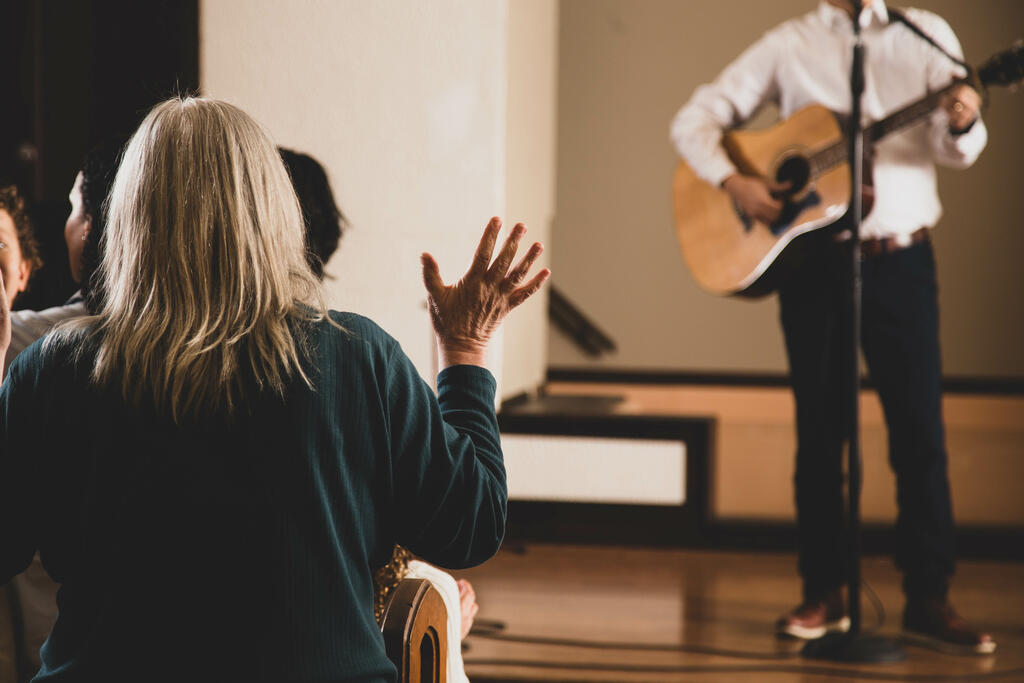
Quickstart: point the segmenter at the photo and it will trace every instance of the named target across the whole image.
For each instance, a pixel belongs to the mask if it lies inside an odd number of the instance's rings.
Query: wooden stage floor
[[[455,573],[472,581],[481,607],[477,619],[503,621],[506,635],[612,643],[677,646],[676,651],[649,651],[504,641],[471,634],[464,656],[471,681],[663,681],[813,683],[843,680],[985,681],[1024,681],[1024,563],[960,562],[951,597],[958,610],[976,625],[992,632],[999,646],[992,656],[970,657],[952,656],[908,645],[908,659],[904,663],[881,665],[850,665],[809,661],[794,655],[801,643],[776,640],[770,627],[778,615],[795,605],[799,592],[794,555],[599,547],[510,544],[485,566]],[[872,557],[863,561],[863,576],[886,609],[880,633],[898,635],[902,604],[899,575],[888,558]],[[736,658],[698,652],[703,647],[765,654],[765,659]],[[866,630],[878,624],[877,614],[865,592],[864,621]],[[496,660],[556,664],[550,667],[487,664]],[[590,665],[608,670],[566,667]]]

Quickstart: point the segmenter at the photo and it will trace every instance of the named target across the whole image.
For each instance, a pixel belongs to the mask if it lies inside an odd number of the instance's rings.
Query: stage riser
[[[663,385],[592,382],[551,382],[545,388],[552,396],[620,396],[616,411],[659,416],[705,415],[715,420],[715,446],[710,456],[711,516],[716,521],[788,523],[794,519],[792,484],[795,437],[792,393],[784,386]],[[949,473],[957,521],[960,526],[1024,529],[1024,500],[1014,482],[1024,481],[1024,395],[1009,392],[1001,394],[947,393],[943,400],[949,458]],[[865,522],[886,526],[896,518],[895,483],[888,461],[888,445],[881,405],[874,391],[866,390],[861,393],[862,454],[865,474],[861,510]]]
[[[795,450],[792,396],[783,386],[692,386],[549,382],[541,398],[502,411],[498,418],[510,446],[508,464],[511,501],[507,537],[512,541],[532,541],[770,550],[796,549],[792,484],[793,454]],[[1024,396],[1011,393],[979,395],[951,392],[944,399],[951,481],[958,526],[958,546],[961,557],[1024,559],[1024,502],[1013,483],[1024,478]],[[889,553],[894,549],[895,487],[887,459],[887,444],[881,408],[873,391],[863,391],[861,411],[865,482],[862,504],[865,525],[864,546],[866,553]],[[682,450],[684,473],[681,478],[669,460],[648,459],[626,444],[652,437],[673,442]],[[571,439],[608,439],[609,450],[590,458],[586,447]],[[669,499],[667,484],[684,484],[681,505]]]
[[[686,444],[678,441],[516,434],[504,434],[501,439],[508,475],[510,500],[585,503],[603,503],[678,506],[686,502],[685,486]]]

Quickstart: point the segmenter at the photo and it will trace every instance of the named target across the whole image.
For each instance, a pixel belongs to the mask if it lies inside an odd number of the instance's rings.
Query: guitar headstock
[[[976,70],[981,83],[987,86],[992,84],[1006,86],[1013,85],[1024,79],[1024,41],[1017,41],[1012,47],[993,56]]]

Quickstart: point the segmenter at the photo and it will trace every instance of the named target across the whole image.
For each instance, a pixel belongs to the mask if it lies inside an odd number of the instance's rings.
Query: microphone
[[[847,0],[850,4],[852,12],[852,21],[854,33],[859,36],[861,24],[861,16],[866,3],[862,0]]]

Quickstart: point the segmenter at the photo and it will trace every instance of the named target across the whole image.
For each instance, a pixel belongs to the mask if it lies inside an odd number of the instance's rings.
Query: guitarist
[[[976,631],[956,613],[946,597],[954,565],[954,535],[941,404],[936,272],[929,234],[941,215],[934,164],[965,168],[973,163],[987,143],[987,130],[979,117],[980,95],[967,84],[951,90],[929,120],[880,141],[872,151],[874,202],[862,225],[863,322],[862,348],[883,405],[889,434],[890,460],[896,475],[899,507],[897,564],[904,573],[905,608],[902,623],[907,635],[943,651],[986,654],[996,648],[990,635]],[[842,594],[846,566],[842,493],[843,396],[844,296],[847,259],[840,228],[810,233],[811,254],[780,288],[780,310],[795,397],[798,442],[795,479],[803,601],[777,622],[778,634],[810,639],[850,627]],[[728,66],[713,83],[699,87],[671,124],[671,136],[678,151],[703,180],[723,187],[747,215],[770,224],[783,208],[778,194],[785,189],[763,178],[741,175],[719,144],[724,130],[745,122],[764,102],[776,102],[783,118],[810,104],[821,104],[839,113],[850,111],[849,76],[855,10],[850,0],[822,0],[815,10],[772,29]],[[877,120],[963,75],[960,44],[944,19],[923,10],[892,11],[880,0],[866,0],[859,18],[866,51],[864,109],[867,120]]]

